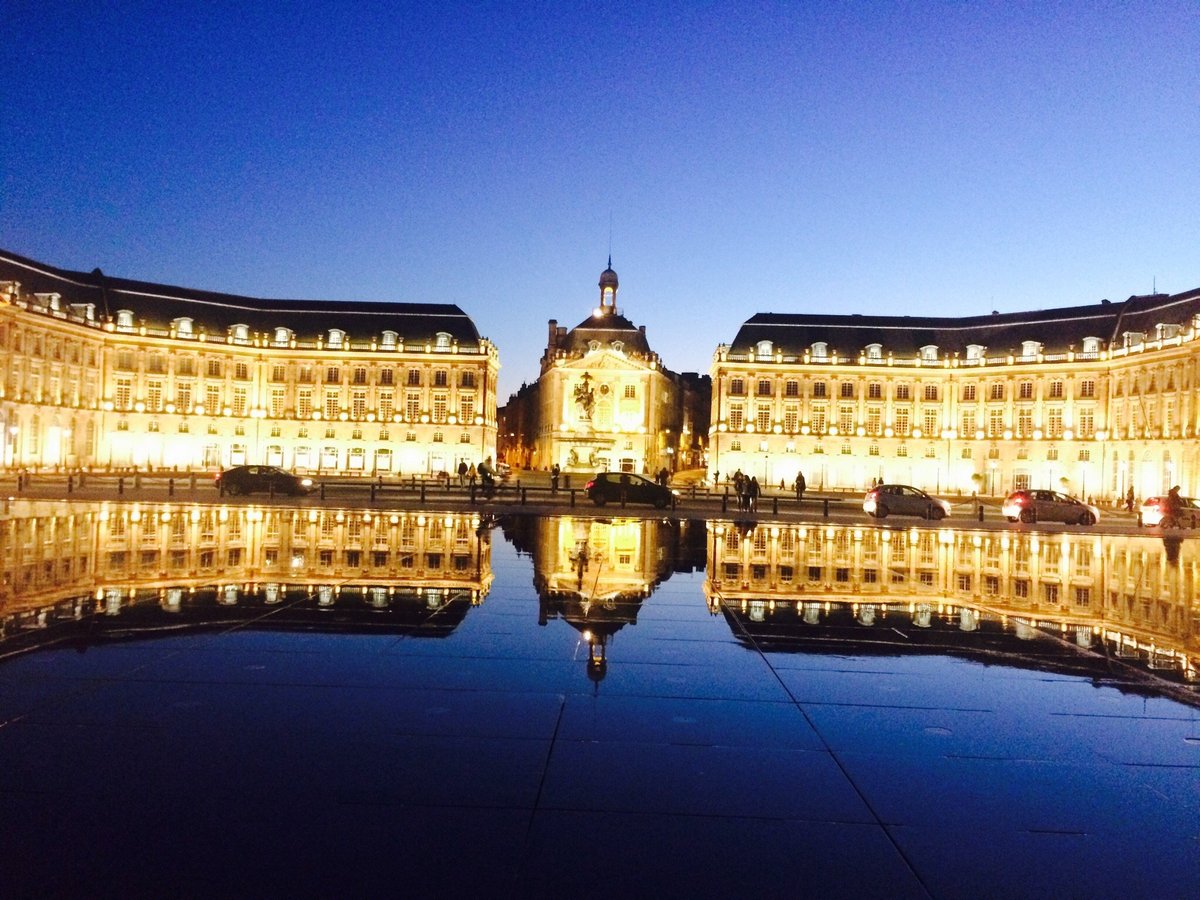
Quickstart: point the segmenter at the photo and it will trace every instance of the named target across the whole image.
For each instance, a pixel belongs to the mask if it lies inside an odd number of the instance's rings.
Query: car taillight
[[[585,490],[589,490],[592,489],[595,483],[594,479],[588,481],[585,486]]]
[[[874,500],[878,498],[878,492],[873,490],[867,493],[867,499]]]

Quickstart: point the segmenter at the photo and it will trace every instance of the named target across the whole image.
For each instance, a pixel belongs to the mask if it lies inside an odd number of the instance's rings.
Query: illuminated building
[[[7,366],[0,392],[4,468],[103,467],[214,469],[245,463],[267,463],[306,472],[367,475],[426,474],[453,470],[461,459],[474,464],[495,454],[498,353],[457,305],[261,300],[58,269],[0,252],[0,348]]]
[[[1190,684],[1200,679],[1200,611],[1194,599],[1200,582],[1200,542],[1174,537],[980,531],[925,528],[897,529],[835,525],[742,527],[730,521],[710,523],[706,591],[712,611],[731,610],[751,631],[763,626],[781,636],[801,636],[802,626],[819,626],[832,622],[852,627],[850,631],[822,636],[847,651],[851,641],[861,644],[893,642],[889,622],[923,629],[941,621],[964,633],[976,630],[985,612],[1020,639],[1032,637],[1037,629],[1048,629],[1088,650],[1106,647],[1112,655],[1134,661]],[[972,652],[987,653],[987,642],[975,642]]]
[[[695,375],[679,375],[666,369],[647,341],[645,327],[635,326],[616,305],[619,278],[610,265],[601,273],[599,305],[579,325],[569,330],[550,319],[547,347],[541,359],[539,381],[515,394],[506,407],[502,446],[510,463],[544,469],[557,465],[565,472],[625,471],[653,474],[665,468],[670,472],[699,460],[705,432],[703,414],[697,415],[697,407],[707,407],[707,381]]]
[[[802,470],[810,487],[863,490],[876,478],[948,493],[997,495],[1025,487],[1065,489],[1072,493],[1115,500],[1132,487],[1137,497],[1161,493],[1177,482],[1191,495],[1200,490],[1196,437],[1200,419],[1195,370],[1200,354],[1200,289],[1181,294],[1136,296],[1119,303],[965,318],[758,314],[746,321],[731,344],[719,346],[713,359],[709,473],[728,477],[739,469],[769,483],[791,483]]]
[[[257,610],[286,602],[321,609],[390,613],[392,623],[421,622],[446,606],[461,611],[485,600],[492,583],[490,533],[474,514],[421,514],[403,511],[339,511],[262,507],[162,504],[84,503],[63,504],[43,501],[15,501],[0,521],[0,615],[6,631],[45,625],[47,618],[78,618],[96,611],[116,616],[144,602],[173,613],[220,608],[231,616],[236,609]]]

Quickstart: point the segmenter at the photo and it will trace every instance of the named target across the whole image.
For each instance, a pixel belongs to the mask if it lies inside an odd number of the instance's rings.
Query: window
[[[844,399],[853,399],[855,395],[854,385],[853,382],[841,382],[839,389],[839,396]]]
[[[357,420],[365,419],[367,403],[365,390],[353,390],[351,398],[351,417]]]
[[[436,387],[444,387],[448,386],[448,372],[444,369],[439,369],[434,371],[434,376],[433,385]]]
[[[235,343],[244,344],[249,341],[249,329],[247,325],[243,324],[236,324],[230,327],[230,335]]]
[[[339,391],[335,390],[326,390],[324,400],[324,414],[327,419],[334,419],[338,417],[339,409]]]
[[[756,413],[756,429],[760,432],[766,432],[770,430],[771,424],[770,406],[760,404],[757,408]]]
[[[865,355],[868,360],[878,361],[882,359],[882,346],[877,343],[868,345],[865,349]]]
[[[451,347],[452,339],[452,335],[446,332],[437,332],[435,340],[435,349],[440,352],[448,351]]]
[[[407,373],[407,386],[421,386],[421,374],[419,369],[409,369]]]
[[[964,384],[962,391],[962,401],[976,401],[976,384]]]
[[[926,384],[924,387],[924,400],[929,401],[938,401],[938,386],[933,384]]]
[[[392,390],[381,390],[378,395],[378,414],[380,419],[386,421],[391,419],[394,414],[394,399]]]
[[[388,368],[380,369],[378,383],[381,385],[392,385],[394,382],[394,370]]]
[[[178,318],[172,321],[172,325],[178,337],[191,337],[193,333],[193,320],[190,318]]]
[[[324,381],[328,384],[336,384],[340,383],[340,367],[332,366],[326,368]]]
[[[767,340],[762,340],[757,343],[756,348],[756,354],[759,359],[769,359],[773,352],[773,346],[771,341]]]
[[[1079,396],[1082,398],[1091,398],[1095,397],[1096,381],[1091,379],[1080,381],[1080,389]]]
[[[276,387],[271,389],[270,400],[270,414],[272,418],[277,418],[282,417],[285,406],[285,389],[281,387]]]
[[[1101,345],[1101,340],[1097,337],[1084,337],[1082,344],[1082,352],[1085,354],[1095,354],[1099,353]]]
[[[277,364],[272,366],[270,376],[270,380],[273,382],[282,382],[286,380],[286,366]]]
[[[1041,343],[1031,340],[1022,341],[1021,348],[1021,355],[1026,358],[1034,357],[1041,351]]]
[[[811,355],[813,359],[822,360],[826,360],[828,353],[828,346],[826,342],[816,342],[811,345]]]
[[[277,346],[285,346],[289,345],[292,337],[292,333],[289,328],[281,327],[276,327],[274,330],[273,343]]]
[[[910,430],[910,411],[906,408],[897,408],[894,413],[894,418],[895,424],[894,429],[897,434],[902,435],[907,435]]]
[[[305,419],[311,418],[313,410],[313,393],[311,388],[300,388],[297,393],[297,406],[296,410],[298,418]]]
[[[868,399],[882,399],[882,384],[878,382],[872,382],[868,384]]]
[[[352,383],[356,385],[363,385],[367,384],[367,369],[364,367],[354,367],[352,374]]]
[[[1062,399],[1064,387],[1062,380],[1055,380],[1050,383],[1049,390],[1049,397],[1052,399]]]
[[[234,378],[240,380],[248,380],[250,376],[249,373],[249,365],[245,362],[237,362],[235,365],[235,371]]]
[[[460,387],[465,388],[476,388],[476,373],[471,370],[465,370],[461,372],[460,379]]]
[[[740,431],[743,427],[743,418],[744,412],[741,404],[734,404],[730,406],[729,415],[729,428],[734,431]]]
[[[920,348],[920,357],[923,362],[936,362],[938,358],[938,347],[935,345],[927,345]]]
[[[768,379],[759,379],[757,383],[757,396],[772,396],[772,382]]]
[[[827,386],[825,382],[819,381],[812,384],[812,396],[815,398],[825,398],[827,395]]]
[[[1022,381],[1019,385],[1019,399],[1032,399],[1034,385],[1032,381]]]
[[[785,382],[785,397],[799,397],[799,383],[794,380],[789,380]]]
[[[395,350],[397,346],[398,333],[390,330],[384,330],[381,335],[381,347],[385,350]]]
[[[441,423],[446,422],[447,410],[447,396],[444,394],[435,394],[433,398],[433,404],[432,409],[434,422]]]
[[[895,390],[895,400],[909,400],[911,397],[911,389],[909,384],[897,384]]]
[[[121,349],[117,351],[116,358],[115,367],[120,370],[130,371],[135,369],[135,355],[133,349]]]
[[[966,360],[969,362],[980,362],[984,357],[986,347],[982,345],[974,344],[969,344],[966,349]]]
[[[328,334],[328,346],[331,348],[341,348],[344,344],[346,335],[344,331],[339,329],[329,329]]]
[[[210,359],[206,361],[206,376],[211,377],[222,377],[222,364],[220,360],[214,359]]]
[[[624,385],[624,399],[636,399],[636,386],[631,384]]]
[[[745,396],[745,383],[743,378],[732,378],[730,382],[730,387],[729,392],[731,396]]]
[[[996,401],[1004,400],[1004,384],[1001,382],[994,382],[989,385],[989,400]]]

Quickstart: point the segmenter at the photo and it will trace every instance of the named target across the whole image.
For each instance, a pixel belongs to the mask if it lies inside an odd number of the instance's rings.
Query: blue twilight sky
[[[1200,2],[687,3],[137,3],[6,0],[0,90],[0,247],[60,266],[257,296],[459,303],[502,351],[502,397],[535,376],[549,317],[573,327],[589,313],[610,245],[622,286],[619,303],[673,370],[708,370],[713,349],[757,311],[968,314],[1062,306],[1200,286]]]

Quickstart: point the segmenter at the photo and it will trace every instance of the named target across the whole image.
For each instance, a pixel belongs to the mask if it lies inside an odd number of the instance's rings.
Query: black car
[[[609,502],[619,503],[623,499],[629,503],[647,503],[661,509],[671,504],[674,494],[670,489],[639,475],[628,473],[601,472],[596,475],[584,485],[588,496],[596,506],[603,506]]]
[[[230,468],[215,476],[215,484],[222,492],[234,495],[258,492],[266,492],[295,495],[306,494],[315,489],[315,482],[310,478],[296,475],[274,466],[243,465]]]

